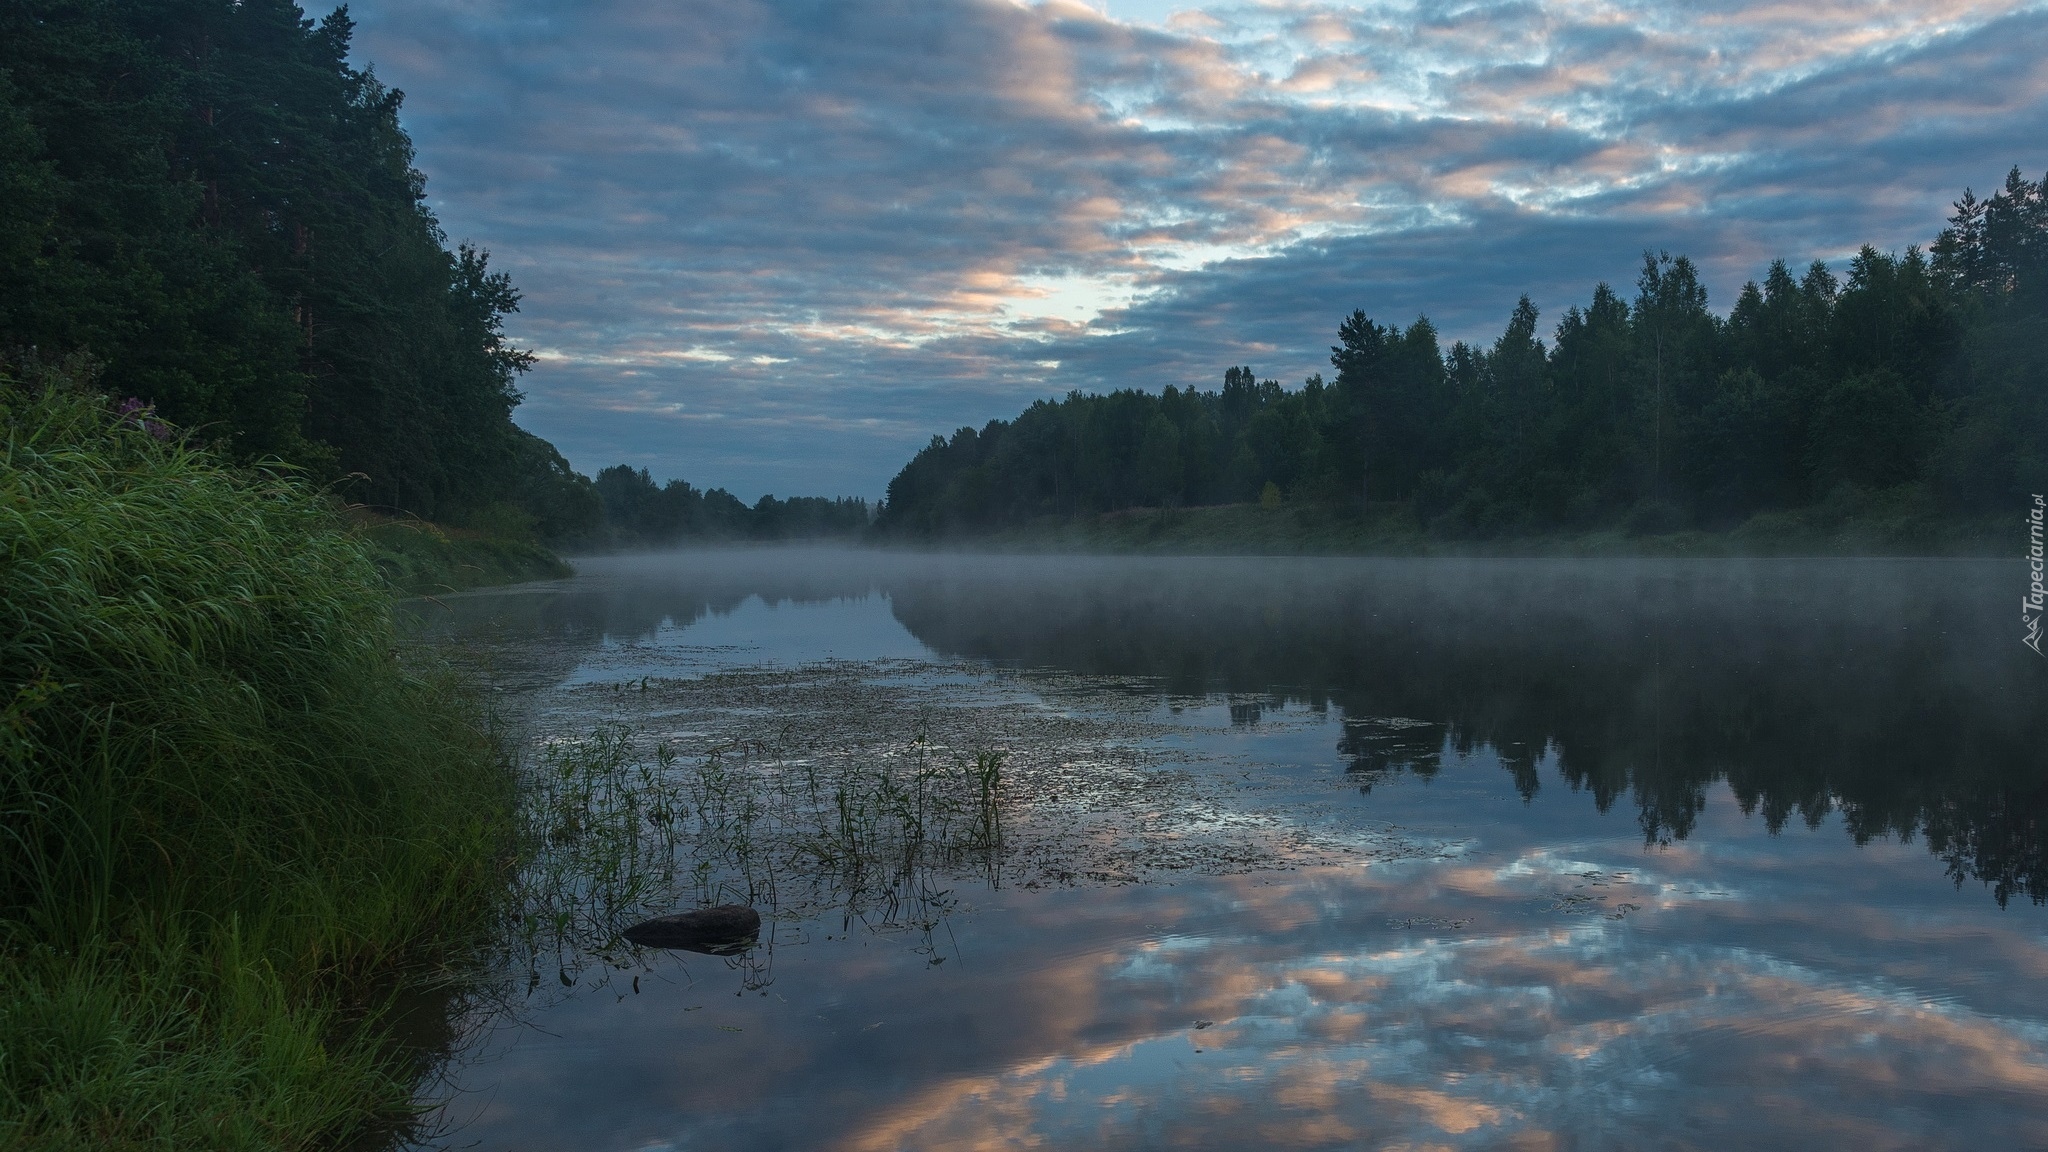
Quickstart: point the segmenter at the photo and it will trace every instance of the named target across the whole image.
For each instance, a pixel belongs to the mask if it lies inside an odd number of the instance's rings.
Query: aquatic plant
[[[233,469],[175,435],[161,435],[57,371],[27,381],[0,375],[0,994],[0,1145],[45,1148],[293,1148],[337,1145],[408,1108],[416,1069],[369,1027],[397,981],[431,972],[491,921],[510,829],[511,777],[474,708],[450,678],[397,651],[383,581],[323,496],[288,471]]]
[[[947,754],[919,738],[890,753],[858,761],[788,756],[768,743],[733,743],[687,759],[667,740],[639,743],[628,728],[609,724],[578,738],[546,741],[527,773],[520,807],[524,853],[513,939],[533,990],[551,967],[565,985],[586,962],[628,967],[634,954],[618,933],[639,918],[684,907],[739,902],[792,918],[836,909],[879,926],[930,930],[949,903],[951,879],[967,873],[997,878],[1003,853],[1003,753],[989,749]]]

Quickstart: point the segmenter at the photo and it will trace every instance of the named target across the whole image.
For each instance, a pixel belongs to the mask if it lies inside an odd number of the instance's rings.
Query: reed
[[[301,1148],[342,1144],[408,1108],[416,1070],[381,1038],[376,1011],[398,984],[423,977],[492,924],[509,839],[512,777],[466,694],[446,675],[398,651],[382,579],[326,498],[285,469],[233,469],[139,412],[120,410],[54,371],[27,380],[0,374],[0,1145],[43,1148]]]
[[[568,986],[583,966],[627,967],[634,958],[618,931],[646,916],[685,907],[738,902],[761,907],[766,915],[799,918],[836,910],[879,927],[929,928],[949,903],[950,883],[964,875],[998,878],[1003,852],[1003,754],[990,750],[946,754],[920,739],[867,758],[794,756],[768,743],[741,743],[684,758],[670,741],[640,742],[623,726],[606,726],[583,737],[546,742],[528,771],[521,805],[524,851],[515,932],[529,990],[543,987],[550,969]]]

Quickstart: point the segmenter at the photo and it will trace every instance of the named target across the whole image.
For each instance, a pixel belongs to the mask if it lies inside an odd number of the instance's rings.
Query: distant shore
[[[882,543],[998,550],[1059,550],[1108,553],[1306,555],[1623,557],[1628,556],[1776,557],[1799,556],[1999,556],[2016,549],[2018,535],[2004,519],[1943,520],[1906,511],[1867,509],[1848,513],[1824,507],[1758,516],[1732,529],[1634,533],[1616,526],[1574,532],[1459,534],[1424,531],[1409,507],[1393,505],[1372,510],[1307,503],[1268,507],[1245,503],[1187,508],[1141,508],[1080,517],[1045,518],[996,531],[921,537],[887,536]]]

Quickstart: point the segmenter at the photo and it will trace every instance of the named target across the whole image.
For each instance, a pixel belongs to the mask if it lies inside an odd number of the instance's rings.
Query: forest
[[[344,7],[315,22],[287,0],[40,0],[0,6],[0,247],[0,365],[23,377],[58,371],[149,412],[151,418],[240,462],[282,461],[370,515],[428,521],[581,548],[841,531],[867,513],[828,499],[765,500],[751,506],[682,484],[648,495],[617,468],[603,486],[576,472],[553,446],[514,424],[518,378],[534,361],[504,331],[521,294],[481,249],[451,242],[425,201],[425,183],[399,115],[404,95],[348,62],[353,25]]]
[[[648,470],[618,464],[600,471],[593,483],[612,542],[621,545],[657,546],[685,540],[814,538],[832,536],[856,537],[868,529],[872,518],[867,500],[859,498],[792,497],[784,500],[767,494],[750,506],[720,487],[702,491],[679,479],[657,486]]]
[[[402,96],[346,62],[352,26],[344,8],[314,24],[280,0],[146,0],[135,3],[10,3],[0,21],[0,145],[13,157],[0,198],[0,346],[16,357],[89,357],[107,394],[141,399],[163,419],[242,459],[279,458],[343,484],[351,500],[432,518],[471,515],[511,493],[551,530],[589,506],[554,449],[512,425],[516,378],[532,361],[504,338],[503,323],[520,296],[480,249],[446,244],[398,117]]]
[[[1818,261],[1798,273],[1781,259],[1743,289],[1725,316],[1712,311],[1698,268],[1685,256],[1646,252],[1630,299],[1603,283],[1545,333],[1537,310],[1525,295],[1492,345],[1444,344],[1426,315],[1403,326],[1353,312],[1339,323],[1330,380],[1317,373],[1294,390],[1235,365],[1224,372],[1221,389],[1120,390],[1039,401],[1016,417],[934,438],[890,483],[877,527],[903,536],[982,531],[1128,509],[1288,502],[1402,517],[1431,535],[1483,539],[1614,528],[1636,535],[1732,528],[1752,519],[1825,503],[1854,508],[1881,504],[1948,521],[2010,512],[2048,473],[2048,195],[2016,168],[1989,198],[1966,191],[1933,245],[1890,254],[1865,245],[1841,273]]]

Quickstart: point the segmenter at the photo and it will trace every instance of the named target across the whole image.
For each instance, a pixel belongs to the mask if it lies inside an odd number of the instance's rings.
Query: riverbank
[[[549,548],[533,540],[494,536],[474,530],[454,528],[416,519],[398,519],[352,510],[349,521],[383,582],[399,595],[428,595],[529,581],[562,578],[573,574],[573,569]]]
[[[229,467],[157,425],[62,384],[0,382],[0,822],[0,1147],[50,1149],[303,1149],[343,1147],[406,1122],[420,1070],[386,1027],[388,1006],[433,985],[495,926],[512,846],[513,774],[471,696],[432,660],[402,654],[391,625],[390,594],[366,543],[317,491],[288,475]]]
[[[1356,506],[1298,503],[1131,509],[1083,517],[1046,518],[993,532],[940,538],[946,546],[974,549],[1157,554],[1614,557],[1953,556],[1999,555],[2011,551],[2018,536],[2009,522],[1992,518],[1958,521],[1938,516],[1909,499],[1884,494],[1848,498],[1801,510],[1760,515],[1732,529],[1643,532],[1612,526],[1573,532],[1475,534],[1425,530],[1408,505],[1376,506],[1364,513]]]

